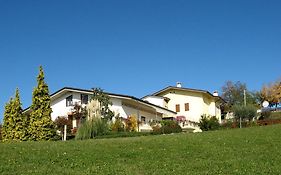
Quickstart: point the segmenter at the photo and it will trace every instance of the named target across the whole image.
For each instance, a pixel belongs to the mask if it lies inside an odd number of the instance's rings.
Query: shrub
[[[135,116],[133,115],[131,116],[130,116],[126,119],[125,123],[125,127],[126,131],[130,132],[135,131],[137,131],[137,120]]]
[[[62,135],[64,131],[64,125],[67,125],[67,134],[71,134],[72,125],[71,120],[67,119],[69,118],[63,117],[57,117],[55,121],[54,122],[57,127],[57,128],[61,133]]]
[[[270,119],[281,119],[281,112],[279,112],[273,111],[275,112],[271,112]]]
[[[281,124],[281,119],[269,119],[265,120],[261,120],[257,121],[257,125],[262,126],[266,125]]]
[[[182,129],[176,121],[172,121],[166,120],[167,121],[163,121],[161,122],[162,128],[161,128],[163,133],[167,134],[172,133],[177,133],[182,132]]]
[[[71,133],[72,135],[76,135],[77,131],[77,128],[73,128],[72,130],[71,128]]]
[[[232,128],[236,128],[236,122],[232,121],[234,120],[229,119],[227,120],[225,121],[227,122],[222,123],[221,126],[223,128],[228,128],[226,129]]]
[[[159,124],[159,122],[155,120],[151,120],[153,121],[149,121],[149,125],[152,127],[153,127]]]
[[[153,134],[162,134],[162,130],[161,125],[154,125],[153,127],[152,125],[153,132],[152,130]]]
[[[75,137],[75,139],[79,140],[90,139],[95,137],[98,136],[107,134],[109,130],[108,124],[106,120],[102,119],[99,117],[93,117],[92,119],[88,120],[85,122],[78,128],[77,133]]]
[[[111,126],[111,130],[117,132],[123,132],[125,130],[124,125],[121,119],[122,118],[116,117],[115,121],[113,122]]]
[[[271,114],[271,111],[262,111],[260,115],[259,120],[262,120],[270,118]]]
[[[204,131],[213,130],[219,129],[220,125],[218,119],[214,116],[211,117],[206,115],[202,115],[200,120],[199,125],[200,129]]]
[[[248,121],[250,122],[246,122],[246,127],[251,127],[258,126],[258,125],[257,121]]]

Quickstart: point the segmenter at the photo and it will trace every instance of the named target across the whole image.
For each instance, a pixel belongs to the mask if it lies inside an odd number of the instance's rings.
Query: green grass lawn
[[[195,134],[187,133],[168,135],[146,136],[130,138],[98,139],[84,141],[50,142],[34,142],[12,143],[8,144],[4,143],[0,143],[0,174],[155,174],[159,175],[164,174],[281,174],[281,125],[272,125],[274,126],[257,127],[241,129],[224,130],[200,133]]]

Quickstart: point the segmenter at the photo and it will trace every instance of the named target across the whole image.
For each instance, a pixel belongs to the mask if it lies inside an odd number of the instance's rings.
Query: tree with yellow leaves
[[[261,90],[261,95],[262,99],[268,101],[271,107],[275,106],[276,109],[278,105],[281,101],[281,80],[277,80],[277,81],[273,83],[269,83],[268,85],[264,85]]]
[[[135,115],[131,115],[126,119],[125,126],[126,131],[132,132],[133,131],[137,131],[138,125],[137,117]]]

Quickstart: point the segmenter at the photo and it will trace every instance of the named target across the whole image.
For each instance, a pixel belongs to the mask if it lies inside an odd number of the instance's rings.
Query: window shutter
[[[176,104],[175,108],[176,106],[176,112],[180,112],[180,105],[178,104]]]
[[[185,103],[185,111],[189,111],[189,103]]]

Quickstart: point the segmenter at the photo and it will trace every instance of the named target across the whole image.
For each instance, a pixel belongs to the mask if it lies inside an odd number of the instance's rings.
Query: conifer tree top
[[[22,106],[20,98],[19,90],[17,87],[16,89],[14,101],[14,108],[18,108],[18,110],[22,111],[22,109],[21,104]]]
[[[43,68],[41,65],[39,68],[39,73],[37,77],[38,87],[42,86],[46,86],[46,84],[44,80],[45,78],[44,77],[44,73]]]
[[[50,111],[50,99],[48,85],[45,83],[44,78],[44,72],[42,66],[40,66],[39,69],[39,73],[37,77],[37,86],[34,88],[33,93],[31,109],[34,110],[42,107],[44,108],[48,108]]]

